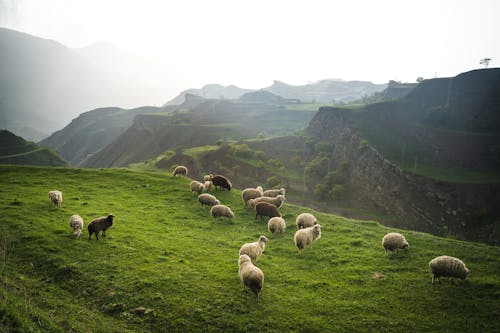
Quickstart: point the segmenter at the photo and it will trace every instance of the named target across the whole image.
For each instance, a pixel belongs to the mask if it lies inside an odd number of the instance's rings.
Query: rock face
[[[428,232],[439,235],[459,237],[471,240],[478,240],[498,244],[500,239],[500,213],[496,207],[500,199],[500,186],[496,184],[463,184],[438,181],[403,170],[386,159],[363,139],[356,128],[352,110],[347,109],[321,108],[310,124],[308,130],[309,134],[333,144],[332,162],[350,161],[350,170],[347,182],[352,198],[370,203],[380,212],[394,217],[393,226]]]

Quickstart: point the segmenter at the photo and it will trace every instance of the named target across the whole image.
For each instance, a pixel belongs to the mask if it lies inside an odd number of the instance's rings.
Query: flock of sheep
[[[272,235],[284,234],[286,229],[286,222],[283,218],[280,209],[286,200],[284,188],[263,191],[263,187],[259,186],[255,188],[247,188],[242,191],[242,200],[244,205],[253,208],[256,213],[255,217],[268,217],[268,230]],[[256,296],[258,302],[264,281],[264,274],[261,269],[254,265],[255,260],[265,251],[265,243],[269,241],[267,237],[262,235],[257,242],[243,244],[240,249],[238,263],[239,275],[244,287],[248,287]],[[222,175],[207,175],[203,177],[203,183],[195,180],[190,182],[190,190],[199,194],[198,201],[202,207],[206,205],[211,207],[210,214],[213,222],[217,218],[224,217],[231,220],[235,217],[229,206],[224,205],[213,195],[208,193],[212,187],[221,190],[231,190],[232,184],[228,178]],[[294,242],[300,256],[302,250],[312,246],[313,242],[321,237],[321,227],[313,214],[307,213],[302,213],[297,216],[296,221],[297,230],[294,235]],[[442,256],[432,259],[428,264],[433,275],[431,283],[440,282],[439,277],[448,277],[464,279],[468,277],[469,271],[460,259],[448,256]],[[409,245],[404,236],[399,233],[392,232],[385,235],[381,241],[385,251],[407,250]],[[100,231],[104,237],[107,229],[113,225],[114,215],[110,214],[93,220],[88,224],[89,240],[94,233],[97,240]],[[75,238],[81,237],[85,221],[78,215],[72,215],[69,220],[69,224],[72,229]],[[62,205],[62,191],[54,190],[48,193],[49,200],[59,209]],[[177,166],[172,173],[174,177],[178,175],[187,176],[188,170],[185,166]]]
[[[253,208],[256,213],[255,217],[268,217],[268,231],[273,235],[286,233],[286,222],[283,218],[280,209],[286,200],[284,188],[263,191],[263,187],[259,186],[255,188],[247,188],[242,190],[242,200],[244,205]],[[264,274],[261,269],[254,265],[255,260],[265,251],[265,243],[269,241],[267,237],[262,235],[257,242],[243,244],[240,249],[238,262],[240,278],[244,286],[248,287],[256,296],[258,302],[264,281]],[[212,187],[231,190],[232,185],[229,179],[221,175],[207,175],[203,177],[203,183],[195,180],[190,182],[190,191],[198,193],[198,200],[201,206],[207,205],[211,206],[210,215],[213,221],[219,217],[234,218],[234,214],[228,206],[222,205],[214,195],[207,193]],[[300,255],[302,250],[312,246],[313,242],[321,237],[321,227],[313,213],[300,213],[296,219],[297,230],[294,235],[294,243]],[[442,256],[432,259],[428,264],[433,275],[431,283],[440,282],[439,277],[467,278],[469,271],[460,259],[448,256]],[[399,233],[392,232],[385,235],[381,241],[385,251],[407,250],[409,245],[404,236]],[[187,175],[188,169],[183,166],[177,166],[173,172],[173,176],[180,175]]]

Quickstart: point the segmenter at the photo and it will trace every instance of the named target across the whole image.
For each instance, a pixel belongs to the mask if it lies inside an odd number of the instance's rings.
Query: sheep
[[[210,215],[212,218],[213,222],[215,222],[215,218],[221,217],[225,217],[229,219],[231,221],[234,216],[234,214],[228,206],[218,204],[213,206],[210,211]]]
[[[191,192],[197,192],[199,194],[205,190],[205,185],[200,182],[196,181],[192,181],[191,180],[190,185]]]
[[[114,215],[110,214],[108,216],[104,217],[100,217],[93,220],[88,224],[89,240],[91,240],[92,233],[93,234],[95,234],[97,240],[99,240],[98,235],[101,230],[102,232],[102,236],[106,236],[105,232],[108,228],[112,226],[113,224]]]
[[[313,214],[307,213],[302,213],[297,216],[296,221],[297,229],[301,229],[310,227],[315,225],[319,223],[318,222],[316,218]]]
[[[200,202],[200,206],[202,207],[205,205],[212,206],[221,204],[220,203],[220,202],[216,197],[212,195],[207,193],[203,193],[198,196],[198,201]]]
[[[279,195],[275,197],[264,197],[266,196],[259,197],[249,200],[249,203],[251,207],[255,208],[255,205],[260,202],[265,202],[270,203],[274,205],[279,208],[283,205],[286,200],[285,196],[281,195]]]
[[[78,239],[81,236],[84,225],[84,222],[81,216],[74,214],[76,215],[72,215],[69,219],[69,223],[70,227],[74,230],[73,235],[76,238],[74,239]]]
[[[257,215],[261,217],[261,219],[265,216],[272,218],[273,217],[282,217],[282,215],[279,210],[275,205],[268,203],[264,202],[260,202],[262,203],[258,203],[255,207],[256,213],[255,219],[257,219]]]
[[[219,191],[220,190],[226,189],[230,191],[232,186],[232,184],[225,176],[221,175],[216,175],[212,177],[212,182],[215,188],[219,187]]]
[[[249,256],[252,260],[256,260],[265,250],[265,243],[269,241],[267,237],[261,235],[258,241],[250,243],[246,243],[240,248],[239,253],[241,255],[245,254]]]
[[[307,228],[297,230],[294,236],[294,241],[295,245],[298,249],[300,256],[301,254],[301,250],[307,247],[312,247],[313,242],[321,237],[321,226],[318,224]]]
[[[394,232],[392,232],[385,235],[382,240],[382,244],[384,248],[386,255],[388,250],[390,251],[394,251],[399,249],[403,249],[407,250],[409,247],[409,245],[405,238],[402,234]]]
[[[285,220],[281,217],[272,217],[268,222],[268,231],[274,235],[280,233],[280,234],[284,234],[286,229],[286,224]]]
[[[285,195],[285,188],[281,188],[279,189],[272,189],[264,191],[263,196],[266,197],[275,197],[279,195]]]
[[[238,262],[240,279],[243,284],[243,291],[246,285],[256,296],[257,302],[259,301],[259,295],[263,287],[264,281],[264,274],[261,269],[260,269],[252,263],[251,259],[247,254],[240,255]]]
[[[209,192],[211,189],[213,185],[212,181],[210,180],[206,180],[203,185],[204,185],[206,191]]]
[[[178,166],[173,170],[172,175],[174,178],[177,175],[186,176],[188,173],[188,168],[184,166],[180,165],[182,166]]]
[[[463,261],[457,258],[449,256],[443,255],[445,256],[440,256],[433,259],[429,262],[429,266],[431,271],[433,275],[432,280],[432,285],[437,281],[441,284],[440,277],[444,277],[459,278],[463,280],[468,278],[469,270],[465,265]]]
[[[257,198],[262,197],[262,191],[259,191],[259,189],[251,188],[247,188],[242,191],[242,199],[244,203],[245,206],[247,206],[249,200]]]
[[[211,181],[213,177],[213,175],[211,174],[207,174],[209,175],[204,175],[203,178],[204,181]]]
[[[53,204],[55,206],[60,208],[62,205],[62,192],[57,190],[53,190],[48,192],[48,198]]]

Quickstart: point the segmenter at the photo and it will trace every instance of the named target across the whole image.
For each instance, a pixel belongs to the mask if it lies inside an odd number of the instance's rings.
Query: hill
[[[206,332],[239,331],[300,332],[441,331],[498,332],[500,276],[500,248],[441,238],[417,232],[403,231],[410,244],[410,251],[385,255],[379,241],[386,232],[396,230],[383,227],[376,222],[350,220],[315,212],[322,226],[322,237],[309,249],[298,255],[291,238],[295,230],[294,219],[304,208],[286,204],[282,210],[289,226],[284,237],[270,238],[264,222],[254,220],[253,212],[242,205],[239,191],[216,193],[223,203],[230,204],[236,215],[233,222],[223,221],[210,222],[207,208],[200,208],[195,196],[188,191],[189,179],[172,177],[159,173],[134,172],[125,170],[95,170],[0,166],[1,174],[0,211],[3,217],[0,227],[0,326],[2,331],[11,332],[41,331],[46,332],[90,331],[95,332]],[[265,254],[256,263],[265,273],[264,289],[259,304],[248,290],[242,291],[237,268],[238,249],[244,243],[256,240],[262,234],[269,236]],[[471,271],[471,280],[454,284],[444,277],[441,285],[432,285],[428,265],[430,259],[443,254],[461,257]],[[109,212],[116,216],[115,223],[99,241],[86,239],[86,233],[78,240],[72,239],[67,219],[74,213],[80,214],[86,221]],[[54,209],[46,197],[47,191],[56,188],[62,190],[64,198],[62,209]]]
[[[116,108],[100,108],[80,114],[77,118],[73,119],[71,123],[40,142],[40,145],[49,147],[55,150],[72,165],[78,165],[90,155],[95,153],[113,141],[132,125],[135,116],[141,114],[155,113],[168,111],[164,108],[152,107],[142,107],[128,110],[114,107]]]
[[[80,113],[86,110],[109,105],[127,107],[158,103],[158,95],[163,97],[169,88],[169,72],[137,59],[110,45],[100,44],[82,49],[71,49],[59,43],[9,29],[0,28],[0,74],[0,128],[4,128],[36,142],[61,128]]]
[[[208,99],[239,99],[243,94],[253,91],[250,89],[244,89],[233,85],[225,86],[218,84],[208,84],[199,89],[194,88],[186,90],[182,92],[177,96],[168,102],[164,104],[164,106],[173,105],[180,105],[184,103],[186,99],[186,95],[194,95]]]
[[[0,163],[5,164],[43,165],[44,166],[66,166],[67,162],[56,153],[49,149],[41,147],[32,142],[29,142],[7,130],[0,130]]]
[[[87,159],[81,166],[88,167],[106,167],[127,166],[131,163],[140,162],[154,158],[168,150],[173,150],[209,144],[214,144],[219,140],[238,140],[246,138],[253,138],[258,135],[265,136],[274,136],[304,128],[313,116],[315,111],[310,105],[297,103],[285,104],[262,103],[256,100],[250,101],[206,99],[195,95],[188,94],[186,101],[169,114],[145,115],[138,115],[134,120],[134,124],[119,137],[103,149]]]

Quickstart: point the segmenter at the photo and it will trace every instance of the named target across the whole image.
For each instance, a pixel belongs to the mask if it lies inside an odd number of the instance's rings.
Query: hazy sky
[[[171,78],[178,81],[186,88],[200,87],[207,83],[233,84],[246,88],[259,88],[271,85],[273,80],[279,80],[292,84],[301,84],[327,78],[341,78],[347,80],[363,80],[383,83],[392,80],[414,82],[419,75],[425,78],[451,76],[480,67],[479,60],[485,57],[493,58],[490,67],[497,67],[500,62],[500,0],[449,0],[394,0],[299,1],[257,0],[244,1],[234,0],[184,0],[164,1],[142,0],[0,0],[0,26],[6,27],[58,41],[70,47],[81,47],[97,41],[106,41],[131,52],[155,58],[176,69],[180,76]]]

